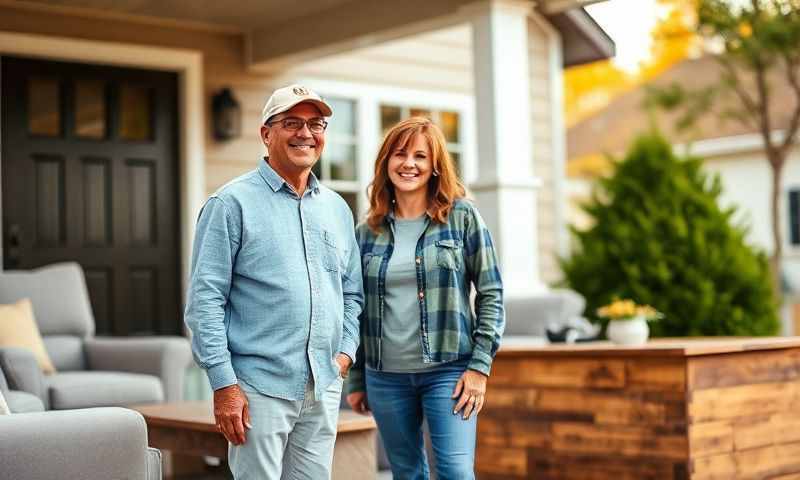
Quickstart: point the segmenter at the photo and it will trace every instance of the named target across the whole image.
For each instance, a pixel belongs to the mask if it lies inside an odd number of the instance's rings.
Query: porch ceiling
[[[236,0],[234,9],[231,3],[212,0],[22,0],[12,4],[79,15],[124,17],[136,21],[192,26],[243,34],[248,39],[249,65],[255,69],[272,67],[285,63],[303,61],[453,25],[468,20],[463,15],[463,6],[474,4],[475,0],[335,0],[292,1],[282,0]],[[568,66],[609,57],[614,54],[614,43],[581,7],[602,0],[531,0],[539,10],[561,33],[564,43],[564,65]],[[305,27],[300,29],[297,22]]]

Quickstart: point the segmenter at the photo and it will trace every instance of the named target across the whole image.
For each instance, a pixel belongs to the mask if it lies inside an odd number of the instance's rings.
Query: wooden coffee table
[[[215,426],[212,403],[205,401],[136,405],[129,407],[143,414],[147,425],[150,446],[182,455],[219,457],[223,459],[227,457],[228,442]],[[360,415],[348,410],[342,410],[339,415],[337,440],[334,448],[333,479],[371,479],[376,477],[376,425],[372,417]]]

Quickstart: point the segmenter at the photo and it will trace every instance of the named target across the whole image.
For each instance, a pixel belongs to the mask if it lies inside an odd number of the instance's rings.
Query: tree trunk
[[[776,152],[768,155],[772,170],[771,217],[774,249],[770,262],[775,298],[779,309],[782,302],[782,287],[781,264],[783,248],[783,241],[781,217],[781,196],[782,174],[784,163],[784,158],[780,153]]]

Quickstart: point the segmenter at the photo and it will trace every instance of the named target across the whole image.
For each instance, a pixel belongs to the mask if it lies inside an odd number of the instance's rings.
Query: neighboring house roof
[[[659,128],[674,145],[695,141],[757,133],[755,129],[746,127],[740,123],[730,119],[723,121],[718,116],[711,114],[701,116],[694,127],[688,131],[680,132],[675,128],[676,114],[660,112],[654,116],[643,107],[648,86],[665,87],[677,82],[688,88],[700,88],[718,82],[721,67],[709,56],[680,62],[650,82],[619,96],[604,109],[567,130],[568,176],[593,176],[602,173],[608,169],[607,155],[617,156],[623,153],[638,134],[649,129],[655,120]],[[788,101],[793,95],[784,79],[770,78],[772,87],[770,107],[775,121],[772,128],[780,130],[786,127],[794,107],[794,101]]]

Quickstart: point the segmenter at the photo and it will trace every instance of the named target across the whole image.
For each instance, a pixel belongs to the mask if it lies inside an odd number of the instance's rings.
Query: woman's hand
[[[487,376],[474,370],[467,369],[462,375],[457,384],[451,398],[455,398],[460,397],[454,408],[453,414],[458,414],[463,408],[463,419],[466,420],[474,413],[476,415],[480,412],[484,404],[484,399],[486,390]]]
[[[366,392],[360,391],[362,392],[354,392],[347,395],[346,400],[354,412],[366,415],[370,412],[367,402]]]

